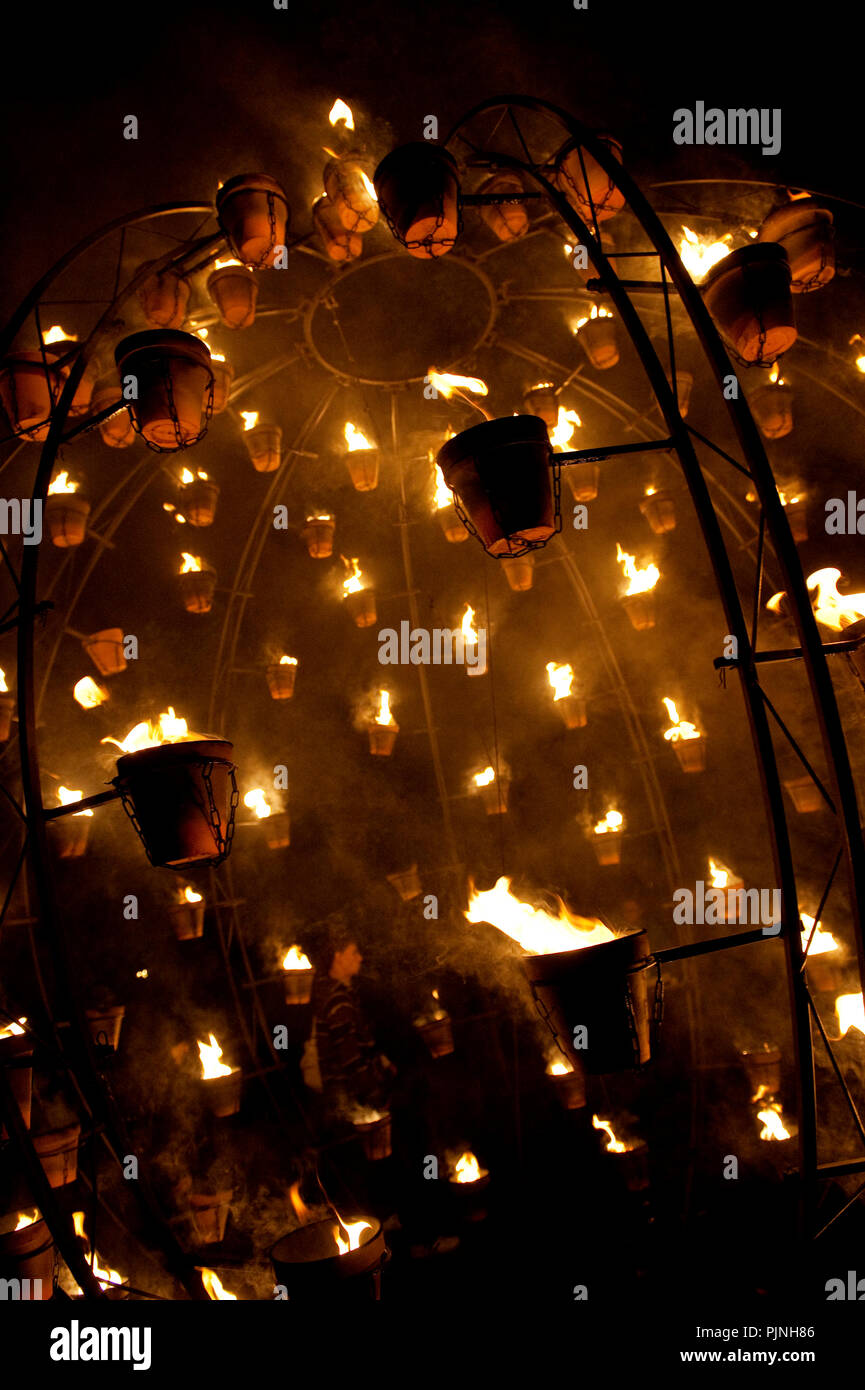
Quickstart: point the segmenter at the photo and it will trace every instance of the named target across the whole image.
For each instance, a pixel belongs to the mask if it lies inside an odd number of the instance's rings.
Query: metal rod
[[[781,933],[768,934],[761,929],[751,931],[664,949],[653,952],[654,958],[661,963],[665,963],[718,952],[761,941],[776,939]]]
[[[59,807],[43,808],[43,815],[46,820],[54,820],[64,816],[78,814],[84,810],[116,800],[122,795],[119,789],[113,788],[104,792],[94,794],[88,797],[72,803],[65,804]]]

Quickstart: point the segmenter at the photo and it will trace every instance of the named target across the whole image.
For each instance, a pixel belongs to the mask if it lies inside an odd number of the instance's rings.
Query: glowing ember
[[[554,703],[569,696],[574,678],[573,668],[568,664],[559,665],[551,661],[546,664],[546,670],[548,674],[549,682],[554,691]]]
[[[575,428],[581,427],[581,420],[576,411],[568,410],[559,405],[557,424],[550,433],[550,441],[554,448],[566,448],[571,441]]]
[[[350,422],[346,422],[344,429],[344,436],[348,445],[348,451],[352,452],[360,450],[369,450],[375,448],[358,429]]]
[[[621,831],[623,824],[623,815],[615,810],[609,810],[606,814],[604,818],[595,825],[593,833],[597,834],[614,833]]]
[[[800,920],[803,925],[801,937],[803,951],[807,948],[808,958],[840,949],[831,932],[822,930],[822,926],[818,923],[809,948],[808,942],[815,925],[815,918],[804,913],[800,913]]]
[[[283,969],[288,970],[308,970],[312,969],[311,963],[299,946],[295,944],[290,947],[283,961]]]
[[[481,787],[491,785],[495,779],[495,770],[489,765],[485,770],[474,775],[472,779],[476,787]]]
[[[355,130],[354,121],[352,112],[350,107],[340,99],[336,99],[329,113],[328,119],[330,124],[335,127],[339,121],[343,121],[347,130]]]
[[[707,238],[701,238],[687,227],[683,226],[683,236],[679,245],[679,254],[686,269],[695,283],[701,282],[715,264],[730,253],[731,247],[727,243],[731,238],[729,233],[720,241],[711,241]]]
[[[474,1183],[486,1174],[480,1167],[478,1160],[471,1151],[465,1151],[457,1161],[454,1168],[454,1181],[461,1184]]]
[[[70,480],[67,471],[63,469],[50,484],[48,488],[48,495],[69,494],[73,494],[78,490],[79,484]]]
[[[198,1267],[202,1277],[202,1282],[210,1298],[216,1301],[237,1301],[237,1295],[228,1292],[222,1284],[218,1276],[213,1270],[203,1267]]]
[[[613,933],[598,920],[585,918],[569,912],[559,898],[557,916],[523,902],[510,892],[510,878],[502,876],[498,879],[493,889],[479,893],[470,885],[469,909],[463,914],[470,923],[487,922],[513,939],[529,954],[546,954],[571,951],[613,940]]]
[[[258,423],[260,416],[259,412],[255,411],[241,411],[240,413],[244,421],[244,432],[252,430]]]
[[[346,1223],[337,1214],[338,1227],[334,1226],[334,1236],[339,1254],[342,1255],[359,1248],[362,1232],[371,1228],[371,1224],[364,1221],[359,1221],[351,1223]],[[340,1235],[339,1226],[346,1234],[348,1240],[344,1241]]]
[[[481,379],[457,375],[439,373],[435,368],[430,368],[429,375],[430,384],[447,399],[457,390],[469,392],[473,394],[484,396],[488,395],[488,387]]]
[[[203,899],[203,895],[197,892],[191,886],[186,886],[183,891],[179,901],[191,904],[200,903]]]
[[[201,572],[203,568],[203,563],[200,557],[194,556],[188,553],[182,552],[182,565],[178,573]]]
[[[357,558],[352,558],[349,563],[352,567],[351,573],[343,582],[344,597],[351,593],[360,592],[365,586],[365,580],[359,568],[359,562]]]
[[[654,563],[650,563],[646,568],[641,569],[637,566],[635,557],[623,551],[617,541],[617,562],[622,565],[624,576],[630,582],[625,592],[626,596],[647,592],[654,588],[660,577],[660,571]]]
[[[14,1228],[15,1231],[19,1231],[33,1224],[41,1218],[38,1208],[33,1208],[17,1213],[17,1224]]]
[[[621,1141],[617,1140],[614,1133],[610,1122],[605,1120],[600,1119],[597,1115],[593,1115],[592,1124],[595,1129],[602,1129],[607,1133],[609,1141],[605,1147],[605,1151],[611,1153],[624,1153],[630,1151],[634,1146]]]
[[[593,305],[591,311],[590,315],[580,318],[572,327],[573,333],[577,334],[582,329],[584,325],[592,320],[603,318],[613,318],[612,312],[603,306]]]
[[[379,709],[378,713],[375,717],[375,723],[386,727],[395,725],[395,720],[390,710],[390,694],[385,690],[379,692],[380,698]]]
[[[91,677],[87,676],[80,679],[73,688],[73,694],[76,701],[85,709],[94,708],[109,698],[106,688],[99,686]]]
[[[266,800],[263,789],[259,788],[255,788],[245,794],[243,800],[244,804],[247,808],[255,811],[256,816],[260,819],[269,817],[272,813],[272,809]]]
[[[861,992],[857,994],[849,994],[838,996],[836,1000],[836,1011],[839,1022],[840,1036],[844,1037],[851,1027],[857,1028],[861,1033],[865,1034],[865,1001]]]
[[[443,473],[440,466],[436,462],[435,469],[435,508],[439,510],[453,503],[453,495],[450,489],[445,482]],[[432,462],[432,451],[429,458]]]
[[[60,325],[53,325],[43,337],[44,344],[48,345],[60,342],[74,342],[78,341],[77,335],[67,333]]]
[[[198,1045],[202,1070],[202,1078],[207,1080],[229,1075],[237,1069],[224,1064],[219,1060],[223,1055],[222,1050],[212,1032],[209,1036],[209,1044],[198,1040]]]
[[[672,742],[694,740],[702,736],[699,730],[691,723],[680,720],[675,703],[667,697],[661,697],[673,724],[664,733],[664,739]]]
[[[110,743],[120,748],[123,753],[132,753],[163,744],[184,741],[190,736],[187,721],[175,715],[174,707],[169,706],[169,710],[159,714],[157,723],[150,721],[143,721],[132,728],[124,740],[120,741],[110,737],[101,739],[101,743]]]
[[[22,1025],[27,1022],[27,1016],[22,1016],[17,1023],[13,1021],[0,1029],[0,1038],[23,1035],[25,1030]]]
[[[58,789],[58,798],[61,805],[68,805],[80,801],[83,796],[83,791],[79,790],[73,790],[60,786]],[[86,809],[75,813],[75,816],[93,816],[94,813],[92,809]]]
[[[786,1140],[792,1137],[784,1125],[781,1116],[781,1106],[778,1102],[758,1112],[758,1118],[764,1126],[759,1136],[761,1140],[769,1141],[774,1140]]]

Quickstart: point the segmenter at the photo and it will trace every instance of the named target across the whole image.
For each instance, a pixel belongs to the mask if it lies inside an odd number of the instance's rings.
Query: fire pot
[[[819,789],[811,777],[806,774],[795,778],[786,779],[783,784],[790,796],[797,812],[802,813],[812,813],[820,810],[825,804]]]
[[[591,1076],[644,1066],[651,1057],[650,1015],[647,974],[653,963],[646,932],[642,930],[600,944],[568,952],[523,957],[521,963],[541,1013],[548,1018],[559,1047],[577,1068],[581,1066]],[[576,1028],[585,1028],[586,1048],[576,1049],[574,1043]]]
[[[263,819],[265,840],[269,849],[284,848],[290,844],[290,818],[288,812],[280,810]]]
[[[323,517],[308,518],[300,534],[308,549],[310,556],[314,558],[329,558],[332,554],[335,525],[333,517]]]
[[[773,439],[784,437],[793,430],[793,391],[787,384],[766,384],[756,390],[749,399],[749,405],[753,416],[761,432],[766,438]]]
[[[621,601],[635,630],[647,630],[655,626],[656,614],[655,591],[653,589],[644,592],[623,595]]]
[[[749,363],[770,363],[792,346],[797,337],[791,296],[790,269],[785,248],[769,242],[751,244],[732,252],[717,263],[708,274],[702,287],[704,301],[721,334],[743,360]]]
[[[94,1045],[117,1052],[122,1024],[125,1014],[125,1005],[109,1006],[111,1007],[86,1009],[85,1013],[92,1040]]]
[[[693,374],[688,370],[676,370],[676,392],[680,413],[683,419],[687,417],[694,380]],[[672,385],[672,378],[668,373],[668,380]]]
[[[390,1157],[392,1152],[392,1135],[391,1116],[388,1112],[376,1120],[367,1122],[354,1122],[354,1128],[363,1145],[366,1158],[370,1161],[377,1161]]]
[[[276,700],[288,699],[292,698],[294,692],[297,668],[297,663],[272,663],[266,667],[266,678],[271,697]]]
[[[93,662],[100,674],[107,676],[118,674],[126,670],[126,660],[123,650],[123,631],[119,628],[101,630],[81,640],[83,649]]]
[[[791,270],[791,288],[793,293],[809,292],[820,288],[829,282],[835,274],[835,264],[833,214],[812,198],[794,199],[770,212],[759,229],[757,241],[761,243],[778,243],[786,250]]]
[[[379,450],[371,448],[349,451],[346,456],[346,462],[352,483],[356,490],[363,492],[376,489],[378,481],[379,469]]]
[[[859,649],[853,651],[848,654],[850,661],[860,680],[865,681],[865,645]],[[842,632],[841,637],[845,641],[865,638],[865,618],[862,618],[851,624]]]
[[[258,286],[252,270],[242,265],[220,267],[213,271],[208,278],[206,287],[208,295],[216,308],[224,326],[234,329],[242,329],[251,326],[255,319],[255,311],[258,294]]]
[[[0,1064],[20,1111],[26,1128],[30,1128],[32,1098],[32,1066],[33,1044],[29,1036],[25,1033],[8,1035],[0,1038]],[[0,1141],[9,1137],[5,1126],[0,1122]]]
[[[10,1230],[0,1233],[0,1274],[5,1278],[39,1280],[42,1284],[30,1285],[31,1297],[46,1300],[52,1298],[55,1251],[54,1244],[45,1220],[41,1218],[19,1230]]]
[[[650,1187],[649,1156],[649,1147],[645,1141],[640,1140],[623,1152],[611,1152],[607,1149],[608,1160],[615,1168],[629,1192],[644,1192]]]
[[[375,593],[373,589],[368,588],[346,594],[344,600],[346,609],[351,615],[356,625],[361,628],[368,627],[374,625],[377,619],[377,611]]]
[[[612,217],[626,204],[624,195],[588,150],[581,148],[569,141],[558,158],[555,173],[555,181],[559,189],[591,229],[593,221],[592,210],[599,223]],[[614,137],[605,134],[598,137],[618,162],[622,162],[622,146]]]
[[[167,911],[177,940],[200,939],[203,935],[204,927],[205,903],[184,902],[175,905]]]
[[[217,575],[215,571],[207,566],[201,569],[182,572],[177,575],[177,580],[184,607],[189,613],[206,614],[211,610]]]
[[[128,410],[124,404],[115,414],[102,421],[99,427],[100,434],[104,442],[111,447],[120,448],[128,447],[135,442],[135,432]],[[95,415],[122,400],[122,390],[119,382],[115,376],[98,381],[92,394],[90,403],[91,413]]]
[[[383,725],[378,724],[373,721],[367,724],[367,728],[369,739],[369,750],[371,754],[381,756],[391,756],[399,729],[397,724]]]
[[[283,971],[285,991],[285,1003],[291,1005],[306,1005],[310,1003],[315,972],[313,968],[307,969],[291,969]]]
[[[476,788],[481,797],[487,815],[507,814],[508,805],[509,781],[500,777],[490,783],[485,784]]]
[[[82,857],[85,853],[88,845],[92,816],[76,814],[51,821],[52,829],[50,833],[57,848],[58,856],[65,859]]]
[[[77,1177],[78,1151],[81,1128],[80,1124],[74,1123],[67,1126],[37,1134],[33,1134],[32,1139],[41,1164],[52,1188],[60,1187],[75,1181]]]
[[[196,478],[191,483],[181,486],[179,496],[180,508],[188,523],[196,527],[206,527],[213,524],[220,487],[210,480]]]
[[[573,1065],[573,1071],[562,1073],[547,1073],[553,1085],[561,1106],[569,1110],[581,1109],[585,1107],[587,1101],[585,1074],[581,1065]]]
[[[611,317],[603,316],[589,319],[581,327],[576,335],[588,358],[590,365],[599,370],[607,370],[617,365],[619,358],[615,319]]]
[[[830,992],[835,995],[843,991],[843,983],[846,970],[846,955],[840,948],[835,950],[818,955],[807,957],[807,977],[812,987],[820,992]]]
[[[335,1238],[337,1232],[345,1239],[344,1229],[332,1218],[299,1227],[280,1239],[270,1251],[276,1283],[285,1287],[289,1300],[329,1302],[351,1296],[355,1289],[361,1296],[368,1292],[367,1281],[355,1277],[376,1274],[387,1254],[384,1236],[377,1218],[369,1217],[345,1217],[346,1221],[367,1220],[370,1228],[361,1233],[359,1247],[340,1255]]]
[[[262,424],[244,432],[244,438],[250,458],[256,471],[264,473],[276,471],[280,465],[282,432],[281,427],[272,425]]]
[[[468,539],[469,533],[452,503],[438,509],[437,515],[447,541],[453,543],[459,543]]]
[[[523,236],[529,228],[529,218],[524,200],[519,202],[485,205],[480,206],[481,217],[501,242],[513,241]],[[518,197],[525,192],[520,176],[514,173],[498,173],[484,181],[478,189],[478,193],[491,195],[496,194]]]
[[[221,414],[226,408],[229,402],[231,386],[234,379],[234,368],[227,362],[211,356],[211,368],[214,379],[212,413],[214,415]]]
[[[180,329],[185,317],[190,294],[190,282],[173,271],[167,269],[151,275],[137,288],[136,295],[144,317],[149,327],[153,329]]]
[[[379,218],[379,207],[369,188],[364,165],[354,158],[332,159],[325,166],[323,173],[324,191],[335,209],[345,230],[352,233],[364,234],[375,226]]]
[[[115,349],[115,358],[121,378],[133,377],[137,384],[137,397],[128,404],[136,428],[149,445],[159,451],[171,451],[189,446],[199,440],[205,432],[212,410],[213,374],[209,349],[202,340],[192,334],[166,329],[135,334],[124,339]]]
[[[363,247],[362,237],[356,232],[347,230],[343,222],[339,211],[325,194],[317,199],[313,205],[312,212],[313,223],[326,253],[331,260],[338,262],[348,262],[360,257]]]
[[[71,548],[79,545],[85,540],[88,518],[92,507],[89,502],[76,493],[54,493],[46,498],[44,513],[48,531],[52,544],[59,548]]]
[[[213,862],[226,852],[234,816],[232,743],[210,739],[163,745],[122,756],[117,763],[118,774],[112,784],[120,788],[128,811],[134,813],[136,825],[152,863],[160,867]]]
[[[538,386],[527,391],[523,399],[524,411],[541,419],[549,430],[555,429],[558,421],[558,400],[553,386]]]
[[[37,441],[43,441],[48,437],[51,411],[61,392],[64,378],[63,370],[55,366],[58,354],[46,348],[44,361],[40,351],[18,351],[7,357],[0,366],[0,401],[13,432]]]
[[[418,1031],[423,1039],[432,1057],[437,1058],[450,1055],[454,1052],[454,1039],[452,1021],[449,1016],[441,1019],[418,1025]]]
[[[675,498],[673,494],[665,489],[644,497],[640,503],[640,511],[647,520],[654,534],[662,534],[672,531],[676,526]]]
[[[527,591],[533,587],[534,555],[529,551],[526,555],[520,557],[504,558],[501,563],[509,586],[513,590],[518,592]]]
[[[486,1193],[490,1183],[490,1175],[488,1171],[482,1171],[480,1177],[473,1182],[459,1182],[453,1176],[447,1181],[452,1203],[456,1208],[458,1219],[472,1224],[487,1219]]]
[[[614,831],[599,833],[591,833],[591,840],[598,864],[602,866],[610,866],[619,864],[621,857],[621,833]]]
[[[800,498],[795,501],[791,501],[785,508],[785,512],[794,542],[802,542],[808,540],[807,500]]]
[[[240,174],[228,180],[217,192],[216,207],[219,223],[238,259],[246,265],[260,268],[273,265],[276,258],[277,248],[284,245],[289,216],[288,202],[282,186],[268,174]]]
[[[762,1048],[755,1050],[746,1050],[741,1053],[741,1057],[752,1093],[752,1100],[764,1099],[776,1096],[781,1090],[781,1066],[782,1054],[779,1046],[764,1044]]]
[[[455,492],[488,553],[502,556],[521,549],[527,544],[542,544],[554,534],[555,525],[550,466],[552,455],[546,425],[535,415],[520,415],[480,423],[446,441],[437,457],[447,486]]]
[[[682,770],[687,773],[701,772],[705,770],[706,763],[705,738],[701,736],[700,738],[671,740],[673,749]]]
[[[598,464],[594,462],[583,462],[583,463],[567,465],[563,470],[563,474],[570,488],[575,501],[584,503],[596,499],[598,492],[600,470]]]
[[[554,701],[554,707],[568,729],[574,729],[584,727],[587,722],[586,702],[575,695],[569,694],[558,700]]]
[[[201,1079],[206,1104],[214,1117],[223,1118],[239,1113],[240,1108],[242,1085],[242,1070],[236,1069],[225,1075]]]
[[[10,738],[12,716],[16,706],[15,697],[10,694],[1,694],[0,699],[0,744],[5,742]]]
[[[459,190],[456,161],[444,148],[421,141],[406,144],[396,148],[382,160],[375,172],[373,180],[380,207],[393,233],[412,255],[418,258],[436,258],[453,249],[459,230]]]
[[[397,891],[403,901],[412,900],[420,894],[422,885],[416,864],[413,864],[409,869],[387,875],[387,880]]]
[[[208,1193],[191,1192],[188,1199],[190,1219],[195,1236],[201,1244],[211,1244],[223,1241],[234,1188]]]

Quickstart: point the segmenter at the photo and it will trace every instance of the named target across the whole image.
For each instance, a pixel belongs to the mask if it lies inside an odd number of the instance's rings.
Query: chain
[[[174,398],[169,355],[160,352],[156,357],[159,373],[168,403],[169,413],[175,436],[175,444],[170,446],[161,446],[148,439],[143,435],[136,405],[131,402],[128,408],[133,427],[151,451],[159,453],[171,453],[192,447],[204,438],[213,413],[215,377],[210,367],[206,367],[209,378],[206,399],[204,403],[204,424],[198,433],[185,440],[181,433]]]
[[[199,766],[208,799],[208,808],[201,808],[212,832],[217,853],[213,856],[197,861],[204,865],[215,867],[224,862],[230,851],[236,823],[236,811],[240,796],[235,774],[237,766],[220,759],[189,759],[189,766]],[[212,770],[217,765],[226,770],[230,780],[231,792],[225,829],[223,834],[222,821],[213,791]],[[149,862],[156,866],[137,816],[133,800],[125,783],[118,777],[112,783],[119,791],[122,804],[143,845]],[[175,871],[184,872],[189,865],[178,865]],[[174,868],[173,864],[158,866]]]

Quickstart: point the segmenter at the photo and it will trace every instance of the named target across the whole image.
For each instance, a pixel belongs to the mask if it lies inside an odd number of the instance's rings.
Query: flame
[[[59,325],[53,325],[43,337],[43,344],[48,345],[60,342],[78,342],[78,336],[74,334],[69,334]]]
[[[350,563],[353,568],[351,573],[343,582],[344,597],[352,593],[361,591],[364,587],[364,579],[359,567],[359,562],[357,558],[352,558]]]
[[[634,1145],[629,1145],[622,1141],[617,1140],[615,1136],[610,1122],[605,1120],[600,1119],[597,1115],[593,1115],[592,1124],[595,1129],[603,1129],[607,1133],[609,1140],[604,1151],[611,1153],[623,1153],[628,1152]]]
[[[573,1073],[574,1068],[570,1063],[561,1057],[557,1057],[550,1060],[545,1071],[547,1075],[565,1075]]]
[[[656,494],[657,490],[655,486],[650,485],[645,488],[645,496],[652,496]]]
[[[340,99],[336,99],[329,113],[328,119],[331,126],[335,126],[339,121],[343,121],[347,130],[355,130],[354,121],[352,112],[349,106]]]
[[[708,863],[709,863],[709,870],[712,877],[712,887],[725,888],[729,886],[729,881],[733,871],[719,861],[717,864],[710,856]]]
[[[590,315],[581,318],[571,327],[574,334],[578,333],[585,324],[592,320],[600,318],[613,318],[612,312],[604,306],[593,305],[591,311]]]
[[[865,354],[861,354],[855,358],[855,365],[860,372],[865,373]],[[849,340],[849,344],[860,343],[860,345],[864,341],[860,335],[856,334]]]
[[[461,624],[461,630],[466,644],[476,644],[478,640],[478,634],[473,626],[475,611],[468,603]]]
[[[306,523],[308,524],[314,522],[329,522],[333,520],[332,514],[314,514],[306,517]]]
[[[9,689],[7,684],[4,670],[0,667],[0,693],[8,693]]]
[[[215,1079],[219,1077],[229,1075],[237,1069],[229,1066],[219,1060],[222,1056],[222,1050],[212,1032],[209,1036],[209,1044],[198,1041],[197,1045],[199,1049],[203,1079]]]
[[[70,494],[74,493],[78,490],[79,484],[70,480],[67,471],[63,469],[55,478],[48,487],[48,495],[66,494]]]
[[[836,1000],[836,1012],[839,1020],[840,1036],[844,1037],[851,1027],[855,1027],[865,1035],[865,1001],[863,1001],[863,993],[839,995]]]
[[[83,1211],[77,1211],[72,1214],[75,1234],[86,1244],[86,1256],[93,1274],[103,1286],[108,1285],[122,1285],[124,1281],[124,1276],[102,1264],[97,1253],[91,1249],[84,1225],[85,1215]]]
[[[597,823],[594,827],[593,833],[598,834],[611,833],[617,833],[622,829],[623,823],[623,818],[622,814],[615,810],[609,810],[603,819]]]
[[[786,493],[778,487],[778,495],[782,505],[784,507],[798,503],[802,500],[799,495],[788,497]],[[756,500],[751,498],[745,500]]]
[[[198,572],[202,571],[203,566],[201,558],[184,552],[182,554],[182,564],[179,573]]]
[[[197,892],[191,886],[186,886],[179,901],[192,904],[201,902],[203,899],[203,895]]]
[[[686,269],[695,283],[702,281],[715,264],[730,253],[731,247],[725,243],[731,240],[731,234],[726,234],[721,240],[712,242],[707,238],[701,238],[687,227],[683,226],[683,236],[679,245],[679,254]]]
[[[479,787],[490,785],[495,781],[495,770],[489,765],[485,770],[473,776],[473,780],[476,786]]]
[[[14,1230],[19,1231],[33,1224],[41,1218],[39,1209],[34,1207],[17,1213],[18,1220]]]
[[[22,1016],[17,1023],[13,1021],[0,1029],[0,1038],[12,1036],[20,1036],[24,1034],[24,1029],[22,1025],[27,1022],[27,1016]]]
[[[360,450],[369,450],[375,448],[358,429],[350,422],[346,422],[344,428],[344,436],[348,445],[348,451],[352,452]]]
[[[278,664],[283,665],[298,665],[298,659],[287,655],[282,655]]]
[[[243,802],[246,807],[255,811],[257,817],[260,819],[269,817],[272,813],[272,809],[266,800],[263,789],[259,788],[255,788],[244,795]]]
[[[240,413],[244,421],[244,432],[252,430],[258,423],[260,416],[258,411],[241,411]]]
[[[680,720],[675,703],[669,697],[661,697],[673,725],[664,732],[664,739],[671,742],[694,740],[703,736],[693,723]]]
[[[187,721],[175,715],[174,707],[169,706],[168,711],[162,712],[158,717],[158,724],[145,720],[133,727],[122,742],[110,737],[102,739],[101,742],[114,744],[125,753],[137,752],[166,743],[171,743],[185,740],[189,733]]]
[[[647,592],[654,588],[660,577],[660,571],[654,563],[650,563],[646,568],[641,569],[637,566],[635,557],[623,551],[617,541],[617,562],[622,565],[624,574],[629,581],[629,586],[625,592],[625,596]]]
[[[288,1193],[291,1204],[296,1216],[302,1225],[309,1224],[313,1217],[313,1213],[309,1207],[304,1203],[300,1195],[300,1179],[291,1185]]]
[[[840,570],[828,568],[813,572],[805,581],[809,590],[816,589],[818,594],[813,602],[814,614],[818,622],[835,631],[839,631],[865,615],[865,593],[846,595],[840,595],[837,590],[837,580],[842,577]]]
[[[790,1133],[785,1127],[781,1118],[781,1105],[777,1102],[758,1112],[758,1119],[764,1124],[760,1134],[760,1140],[785,1140],[791,1137]]]
[[[290,947],[283,961],[283,970],[308,970],[312,969],[311,964],[306,955],[299,946],[295,944]]]
[[[818,922],[810,947],[807,951],[808,958],[838,950],[839,946],[832,933],[824,930]],[[815,924],[815,918],[800,912],[800,920],[803,925],[803,929],[801,933],[802,949],[805,950],[808,945],[808,941]]]
[[[548,674],[549,682],[554,691],[554,703],[571,695],[571,687],[574,677],[573,668],[568,664],[557,665],[557,663],[551,661],[546,664],[546,670]]]
[[[570,951],[612,940],[614,934],[596,919],[585,918],[569,912],[560,899],[556,917],[542,908],[535,908],[519,899],[510,892],[510,879],[502,875],[491,890],[478,893],[470,883],[469,909],[463,914],[470,923],[486,922],[508,935],[530,954],[546,954]]]
[[[204,1267],[196,1267],[201,1274],[203,1284],[210,1298],[216,1301],[237,1301],[237,1295],[230,1293],[225,1289],[216,1273],[211,1269]]]
[[[456,1162],[454,1170],[454,1181],[461,1184],[477,1182],[484,1174],[475,1155],[470,1151],[465,1151]]]
[[[557,423],[550,433],[550,441],[554,448],[565,448],[571,441],[575,428],[581,426],[581,420],[576,411],[568,410],[559,405]]]
[[[61,805],[68,805],[81,800],[83,796],[83,791],[79,790],[72,790],[59,785],[58,790],[58,798]],[[93,816],[94,813],[92,809],[87,809],[74,813],[77,816]]]
[[[90,677],[86,676],[80,679],[73,688],[73,694],[76,701],[85,709],[94,708],[103,702],[108,698],[108,692]]]
[[[445,482],[443,473],[441,467],[436,462],[435,467],[435,507],[438,510],[453,503],[453,495],[450,489]],[[430,461],[432,461],[432,452],[430,452]]]
[[[469,391],[473,394],[484,396],[488,395],[488,388],[485,382],[480,379],[476,378],[444,373],[439,373],[435,368],[429,368],[429,383],[448,400],[455,390]]]
[[[214,266],[214,269],[220,269],[230,267],[241,267],[243,263],[238,260],[233,258],[223,260],[217,259]]]
[[[390,695],[385,689],[379,692],[380,698],[379,711],[375,718],[375,723],[384,726],[393,726],[395,721],[390,710]]]
[[[360,1244],[361,1233],[365,1230],[371,1229],[371,1224],[362,1220],[351,1223],[346,1223],[337,1215],[337,1221],[348,1237],[346,1242],[340,1236],[338,1227],[334,1228],[335,1241],[340,1255],[359,1248]]]
[[[564,254],[569,258],[573,255],[574,247],[570,244],[566,242],[562,245],[564,245]]]
[[[768,379],[771,384],[780,386],[787,385],[785,381],[779,377],[779,362],[776,360],[770,371]]]
[[[359,169],[357,170],[363,183],[365,190],[369,196],[374,202],[378,202],[376,191],[372,182],[363,170]]]

